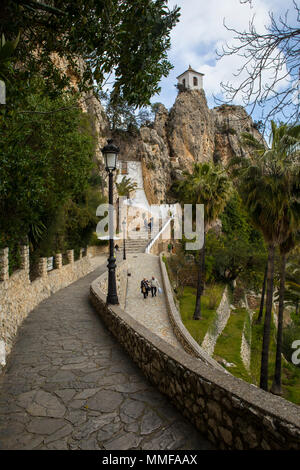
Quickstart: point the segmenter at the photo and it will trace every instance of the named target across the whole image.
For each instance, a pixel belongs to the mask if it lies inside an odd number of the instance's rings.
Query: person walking
[[[149,285],[147,280],[146,279],[145,277],[141,282],[140,289],[141,287],[141,291],[144,297],[145,300],[148,296]]]
[[[147,288],[147,289],[148,294],[151,290],[151,285],[149,280],[146,280]]]
[[[150,282],[151,290],[152,297],[156,296],[157,291],[160,287],[158,280],[153,276],[152,277]]]

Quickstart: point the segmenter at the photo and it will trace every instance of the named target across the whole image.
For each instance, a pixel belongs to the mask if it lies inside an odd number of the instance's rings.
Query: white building
[[[203,78],[204,74],[196,71],[189,66],[187,70],[177,77],[178,83],[187,89],[195,89],[199,90],[203,89]]]
[[[143,177],[142,170],[142,163],[138,161],[122,161],[118,160],[117,167],[119,169],[119,173],[117,177],[117,183],[120,183],[124,177],[129,178],[131,183],[136,183],[137,185],[136,189],[135,189],[133,198],[128,200],[128,205],[140,209],[142,211],[150,213],[150,206],[147,199],[144,189]]]

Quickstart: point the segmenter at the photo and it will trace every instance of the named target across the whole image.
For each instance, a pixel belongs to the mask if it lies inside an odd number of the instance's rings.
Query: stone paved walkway
[[[164,293],[160,294],[157,293],[157,297],[152,297],[150,292],[147,299],[144,299],[140,289],[141,280],[145,277],[149,281],[154,274],[163,290],[162,279],[159,262],[159,257],[151,254],[138,253],[136,254],[127,256],[128,260],[128,271],[131,275],[128,279],[127,292],[125,310],[138,321],[154,333],[161,337],[176,348],[183,350],[182,346],[175,336],[170,323],[167,311],[166,301]]]
[[[103,325],[88,300],[89,284],[106,269],[105,264],[92,273],[55,294],[40,304],[23,323],[5,371],[0,377],[0,449],[105,449],[109,450],[134,449],[188,449],[193,450],[211,448],[210,444],[169,404],[167,399],[151,386]]]

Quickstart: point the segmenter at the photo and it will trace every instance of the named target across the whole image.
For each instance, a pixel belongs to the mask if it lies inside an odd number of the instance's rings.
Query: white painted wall
[[[203,76],[201,75],[197,75],[191,71],[186,71],[180,78],[178,81],[179,81],[179,83],[183,85],[183,82],[185,78],[185,87],[189,89],[203,89]],[[198,86],[194,86],[193,81],[193,77],[196,77],[198,80]]]
[[[150,211],[150,206],[147,199],[144,189],[142,169],[142,165],[141,162],[135,161],[128,161],[127,164],[128,174],[124,175],[121,174],[121,162],[118,162],[118,167],[120,171],[117,177],[117,183],[121,182],[124,176],[126,176],[126,178],[130,178],[132,182],[137,182],[137,189],[136,187],[134,198],[130,200],[130,205],[143,209],[146,211]]]

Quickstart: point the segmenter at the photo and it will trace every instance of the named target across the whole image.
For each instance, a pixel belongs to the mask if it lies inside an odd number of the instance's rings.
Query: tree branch
[[[254,22],[255,15],[250,19],[248,30],[239,31],[226,25],[225,19],[223,23],[226,29],[234,34],[234,43],[230,45],[227,42],[217,54],[218,60],[228,56],[236,55],[242,58],[242,64],[233,75],[242,79],[236,87],[230,83],[221,82],[224,98],[214,98],[218,104],[225,103],[230,104],[240,95],[244,106],[250,106],[252,114],[256,108],[262,108],[262,116],[264,120],[270,119],[282,115],[290,122],[297,121],[299,117],[299,104],[300,100],[299,77],[300,28],[289,24],[287,11],[283,17],[281,16],[276,20],[272,12],[269,12],[270,23],[265,34],[257,33]],[[297,20],[299,23],[300,15],[299,8],[294,0],[293,4],[297,14]],[[269,110],[264,114],[265,104],[270,104]],[[240,0],[241,3],[251,3],[251,0]],[[269,80],[263,83],[266,72]]]

